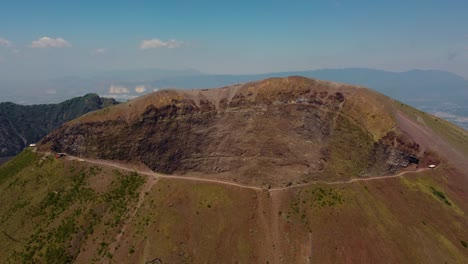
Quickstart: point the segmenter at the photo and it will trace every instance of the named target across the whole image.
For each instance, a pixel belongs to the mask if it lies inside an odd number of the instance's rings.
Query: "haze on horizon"
[[[3,1],[0,11],[0,80],[42,80],[67,76],[80,76],[109,70],[154,68],[173,69],[194,69],[207,73],[251,74],[258,73],[326,68],[363,67],[397,71],[416,69],[433,69],[449,71],[468,78],[468,18],[468,2],[459,0],[443,1],[370,1],[323,0],[317,1],[239,1],[232,2],[206,1],[83,1],[76,2],[38,1],[26,3],[15,1]]]

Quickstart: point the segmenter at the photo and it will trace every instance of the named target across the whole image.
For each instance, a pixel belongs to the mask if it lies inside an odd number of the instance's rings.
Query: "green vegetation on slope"
[[[81,163],[68,164],[51,157],[41,158],[30,151],[26,151],[0,168],[0,172],[8,172],[0,184],[0,199],[3,203],[0,207],[0,238],[0,246],[3,250],[0,256],[0,263],[67,263],[73,261],[79,253],[88,239],[96,241],[101,240],[100,245],[107,245],[111,242],[113,235],[118,232],[118,228],[128,209],[138,199],[138,190],[144,182],[143,178],[135,173],[123,174],[117,171],[113,172],[96,167],[88,167]],[[92,254],[94,261],[107,256],[109,248],[103,246]],[[90,183],[110,175],[111,181],[99,184],[99,188]]]
[[[162,179],[146,194],[145,201],[132,221],[131,226],[123,237],[120,244],[122,248],[117,254],[121,262],[130,263],[145,262],[159,257],[166,263],[218,263],[222,260],[237,261],[241,263],[252,263],[257,252],[255,246],[260,230],[254,227],[248,220],[250,216],[255,214],[252,210],[252,196],[256,197],[253,190],[234,189],[220,185],[196,183],[188,181]]]
[[[15,175],[20,171],[29,165],[35,162],[36,162],[38,157],[30,150],[25,150],[17,156],[12,160],[0,167],[0,184],[1,184],[9,178]]]
[[[30,151],[26,151],[0,169],[9,175],[0,182],[0,249],[0,263],[101,263],[110,260],[119,263],[143,263],[155,259],[161,259],[166,263],[205,263],[238,261],[242,263],[264,263],[280,258],[289,263],[304,262],[308,253],[312,262],[337,263],[345,260],[355,262],[374,262],[384,256],[390,262],[426,263],[430,261],[456,263],[463,263],[467,257],[466,249],[467,225],[463,206],[455,193],[444,185],[448,171],[442,165],[437,171],[437,178],[432,172],[414,173],[402,178],[330,185],[318,184],[280,191],[258,191],[231,186],[180,180],[161,179],[150,189],[143,188],[144,179],[136,173],[126,173],[89,165],[84,162],[58,160],[52,157],[42,157]],[[143,198],[140,207],[136,207],[139,196]],[[373,250],[361,250],[369,246]]]
[[[297,240],[297,244],[288,244],[292,249],[291,254],[298,254],[301,250],[303,243],[309,243],[313,250],[311,262],[328,263],[354,262],[359,263],[371,263],[383,256],[390,263],[465,263],[468,256],[461,241],[468,235],[468,223],[458,204],[450,199],[451,207],[446,204],[449,195],[441,183],[434,179],[428,174],[416,174],[406,177],[381,181],[356,182],[351,184],[333,185],[317,184],[298,189],[290,194],[289,199],[285,199],[277,214],[288,232],[281,237],[285,241]],[[306,230],[313,241],[307,241]],[[300,241],[296,234],[301,234],[304,240]],[[362,250],[364,244],[372,249]],[[439,191],[436,195],[432,193],[432,189]],[[444,194],[444,200],[438,196]]]
[[[335,129],[332,134],[330,142],[330,157],[331,161],[327,170],[327,175],[346,175],[356,177],[361,175],[368,167],[368,158],[373,146],[373,141],[372,136],[368,133],[354,121],[347,117],[339,114],[336,118],[335,125]]]

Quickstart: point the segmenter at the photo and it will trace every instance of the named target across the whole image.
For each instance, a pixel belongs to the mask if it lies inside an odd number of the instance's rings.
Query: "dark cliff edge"
[[[393,174],[411,165],[426,164],[437,159],[426,149],[421,147],[398,129],[394,116],[393,100],[369,89],[353,86],[298,77],[271,79],[223,88],[185,91],[168,90],[151,94],[114,107],[92,113],[64,125],[47,136],[40,143],[39,148],[84,157],[142,163],[155,171],[170,174],[200,173],[228,177],[235,174],[243,182],[261,184],[276,183],[293,180],[297,182],[313,180],[347,179],[353,177]]]
[[[101,109],[118,103],[113,99],[102,98],[95,94],[88,94],[84,96],[71,99],[58,104],[28,105],[20,105],[8,102],[0,103],[0,157],[7,157],[16,155],[23,149],[30,144],[38,141],[50,132],[64,123],[92,111]]]

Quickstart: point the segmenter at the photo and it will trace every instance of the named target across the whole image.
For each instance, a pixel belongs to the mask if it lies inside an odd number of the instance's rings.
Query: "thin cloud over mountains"
[[[115,85],[111,85],[108,92],[111,94],[126,94],[130,92],[129,89],[123,86]]]
[[[93,55],[98,55],[106,53],[106,49],[102,48],[99,48],[94,50],[90,53]]]
[[[72,45],[67,41],[62,38],[52,38],[48,37],[44,36],[46,37],[42,37],[37,40],[33,41],[30,46],[32,48],[60,48],[71,47]]]
[[[172,39],[165,41],[155,38],[154,39],[144,40],[142,41],[140,45],[140,49],[143,50],[158,48],[167,48],[171,49],[174,48],[178,48],[182,46],[183,42],[173,39]]]
[[[0,46],[7,47],[12,47],[12,45],[11,41],[7,40],[9,39],[0,38]]]
[[[139,48],[142,50],[152,49],[159,48],[166,48],[170,49],[177,48],[181,47],[184,43],[184,42],[174,39],[170,39],[166,41],[156,38],[144,40],[140,43]],[[56,38],[53,38],[45,36],[33,41],[29,46],[31,48],[59,48],[72,47],[72,44],[68,41],[60,37]],[[11,41],[4,38],[0,38],[0,46],[7,47],[14,47]],[[98,48],[92,51],[93,54],[102,54],[106,52],[106,49],[102,48]]]

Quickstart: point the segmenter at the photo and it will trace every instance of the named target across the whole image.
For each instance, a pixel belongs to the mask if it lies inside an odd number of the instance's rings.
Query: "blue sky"
[[[468,79],[468,1],[456,0],[371,1],[349,0],[285,1],[112,1],[11,1],[1,0],[0,5],[0,79],[44,79],[70,75],[86,75],[96,71],[120,69],[158,68],[181,69],[192,68],[208,73],[256,73],[327,68],[364,67],[400,71],[415,69],[437,69],[451,71]]]

